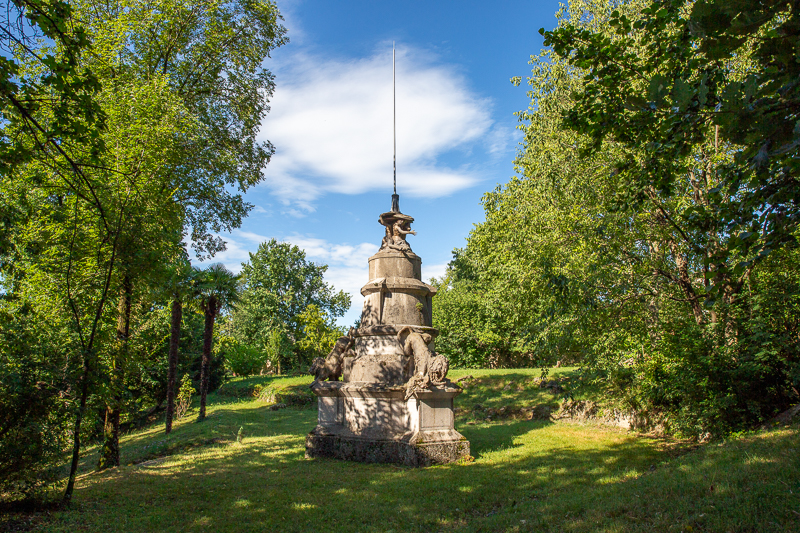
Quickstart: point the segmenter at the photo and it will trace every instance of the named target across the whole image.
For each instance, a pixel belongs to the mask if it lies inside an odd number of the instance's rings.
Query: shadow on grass
[[[797,428],[753,437],[752,441],[707,447],[674,460],[675,451],[659,441],[637,437],[616,429],[558,422],[509,420],[469,425],[459,422],[456,427],[470,441],[475,463],[446,465],[424,469],[304,458],[304,435],[316,425],[316,410],[295,408],[271,411],[267,403],[218,400],[204,423],[180,422],[168,439],[159,426],[124,439],[123,461],[141,464],[83,476],[76,495],[79,510],[56,513],[41,531],[256,531],[428,531],[644,531],[800,531],[800,516],[790,512],[800,508],[800,469]],[[534,384],[537,374],[513,372],[485,380],[477,378],[456,401],[469,409],[476,403],[499,406],[553,402],[555,394]],[[159,454],[159,447],[196,441],[204,444]],[[243,428],[244,444],[236,444],[238,428]]]
[[[666,531],[697,530],[720,531],[787,531],[800,524],[787,509],[797,508],[798,466],[790,454],[797,442],[797,430],[763,437],[762,454],[744,462],[744,452],[735,446],[708,449],[662,465],[669,455],[654,442],[617,431],[575,424],[519,422],[460,428],[479,454],[476,463],[417,469],[304,458],[304,437],[314,420],[301,411],[262,412],[266,426],[282,426],[284,430],[255,432],[243,445],[218,445],[153,464],[124,468],[120,472],[96,475],[76,495],[84,512],[58,513],[50,531],[68,531],[80,524],[88,531],[365,531]],[[792,485],[794,496],[782,484]]]
[[[295,434],[316,421],[316,409],[306,407],[290,407],[276,411],[272,411],[269,404],[261,402],[226,401],[222,400],[209,405],[209,415],[202,421],[197,421],[196,411],[188,413],[183,419],[176,421],[171,434],[166,436],[162,423],[155,424],[148,429],[129,435],[124,436],[121,442],[121,464],[126,465],[133,465],[159,458],[200,450],[206,447],[234,443],[241,428],[246,439],[280,436],[284,434]],[[83,454],[79,466],[79,473],[84,476],[93,474],[99,454],[96,447]]]

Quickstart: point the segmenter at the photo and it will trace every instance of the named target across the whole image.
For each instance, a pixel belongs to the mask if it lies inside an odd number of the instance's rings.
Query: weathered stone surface
[[[351,328],[351,335],[341,337],[335,342],[334,346],[326,358],[317,357],[308,372],[315,376],[315,381],[331,380],[336,381],[342,376],[343,370],[344,358],[353,353],[349,350],[354,341]]]
[[[409,362],[407,357],[402,354],[382,354],[376,350],[366,351],[365,355],[355,356],[352,360],[348,374],[347,381],[353,382],[384,383],[388,385],[402,385],[408,379],[409,371]]]
[[[426,443],[419,443],[415,444],[401,441],[389,440],[364,439],[359,437],[317,434],[313,431],[306,436],[306,457],[310,458],[319,457],[325,457],[371,463],[395,463],[409,466],[420,467],[455,462],[462,458],[470,456],[470,444],[466,439],[452,442]]]
[[[414,371],[414,356],[404,355],[404,345],[398,338],[398,333],[405,328],[414,332],[430,336],[429,349],[434,350],[435,338],[439,332],[434,328],[426,326],[410,325],[377,325],[360,328],[353,333],[354,342],[352,351],[358,355],[344,359],[344,366],[343,379],[347,382],[383,382],[390,385],[400,385],[406,383]]]
[[[403,356],[403,347],[396,338],[396,336],[380,335],[373,335],[371,336],[364,336],[356,337],[355,341],[356,353],[355,358],[372,355],[395,355]]]
[[[361,326],[366,327],[391,324],[404,324],[409,325],[432,326],[432,299],[436,292],[435,288],[417,279],[394,277],[382,277],[371,281],[362,287],[361,292],[365,299],[364,307],[362,311]]]
[[[404,388],[379,384],[336,382],[318,382],[311,388],[318,397],[318,425],[307,437],[307,457],[323,456],[374,462],[396,462],[416,466],[457,460],[462,456],[469,455],[469,444],[463,436],[454,429],[453,398],[460,393],[460,389],[450,385],[419,391],[416,398],[404,399]]]
[[[412,252],[401,252],[387,249],[383,249],[378,252],[369,258],[369,275],[368,279],[371,281],[382,278],[391,277],[405,278],[421,280],[421,258]]]
[[[410,225],[415,219],[400,212],[398,208],[380,215],[378,221],[380,224],[385,226],[386,234],[381,243],[381,250],[385,249],[402,252],[411,252],[411,249],[406,240],[406,236],[410,234],[416,235],[416,232],[410,229]],[[395,207],[393,201],[393,208]]]
[[[428,333],[433,339],[439,334],[438,330],[432,327],[408,324],[393,324],[389,325],[379,325],[366,327],[362,326],[352,334],[356,337],[364,336],[383,335],[396,337],[402,329],[409,328],[419,333]]]
[[[416,234],[409,229],[413,219],[397,210],[381,215],[379,222],[387,227],[381,250],[369,259],[369,281],[362,289],[365,300],[360,327],[341,340],[342,349],[317,364],[317,375],[336,378],[341,367],[343,382],[315,380],[311,387],[318,400],[318,426],[306,436],[306,457],[329,457],[366,462],[389,462],[418,466],[451,462],[470,455],[469,443],[454,427],[453,400],[462,390],[445,378],[449,366],[445,357],[435,354],[434,341],[438,331],[432,327],[432,299],[436,292],[435,288],[421,281],[421,259],[411,251],[405,239],[408,234]]]
[[[453,398],[461,392],[459,388],[448,384],[438,387],[432,386],[428,389],[417,392],[416,397],[405,399],[405,389],[401,386],[389,386],[379,383],[347,382],[315,382],[311,389],[318,398],[320,424],[330,428],[337,424],[342,428],[334,430],[339,433],[347,431],[357,435],[362,435],[367,432],[376,432],[397,437],[407,434],[438,432],[447,431],[448,438],[458,439],[462,438],[453,428]]]

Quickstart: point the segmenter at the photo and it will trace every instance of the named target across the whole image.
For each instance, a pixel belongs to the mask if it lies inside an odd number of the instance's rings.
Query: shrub
[[[0,309],[0,498],[36,497],[46,487],[60,478],[63,452],[69,442],[69,431],[73,418],[63,386],[64,369],[72,370],[56,335],[52,337],[39,326],[44,322],[24,306],[12,313]]]
[[[191,378],[189,374],[185,374],[182,378],[177,398],[176,413],[176,418],[180,419],[187,413],[192,401],[192,396],[196,391],[193,387]]]
[[[224,358],[226,369],[231,373],[238,376],[248,376],[260,374],[269,364],[268,358],[262,351],[243,343],[231,336],[224,336],[218,340],[215,346],[215,351]]]

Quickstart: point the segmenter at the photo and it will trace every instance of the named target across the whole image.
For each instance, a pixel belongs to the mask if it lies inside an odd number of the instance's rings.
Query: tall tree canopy
[[[702,33],[692,21],[704,2],[676,2],[575,0],[560,10],[558,28],[544,35],[551,47],[531,58],[530,107],[519,114],[525,141],[516,161],[519,176],[483,197],[487,220],[472,231],[465,249],[457,251],[438,297],[435,325],[443,330],[436,346],[468,364],[553,363],[558,360],[584,363],[625,409],[633,409],[688,435],[725,431],[760,420],[797,397],[800,369],[796,337],[800,323],[800,280],[797,275],[795,177],[796,148],[783,153],[794,142],[777,123],[779,117],[794,119],[770,106],[795,89],[779,64],[793,41],[786,25],[795,13],[781,4],[739,40],[726,40],[724,31]],[[761,94],[736,116],[742,125],[722,124],[747,89],[749,78]],[[765,118],[773,108],[772,125],[759,130],[752,112],[762,105]],[[712,56],[712,39],[731,45],[727,57]],[[745,6],[732,2],[733,10],[747,11]],[[746,138],[735,135],[749,127]]]
[[[122,0],[112,3],[84,0],[75,2],[75,12],[84,20],[94,44],[93,70],[110,91],[132,85],[160,84],[179,108],[175,110],[188,122],[173,131],[172,158],[163,169],[162,192],[179,207],[193,244],[200,253],[213,253],[221,249],[224,243],[213,234],[237,227],[251,207],[239,195],[262,179],[262,171],[273,151],[271,143],[257,139],[261,123],[269,109],[269,100],[274,89],[274,79],[263,63],[272,50],[286,41],[277,6],[268,0],[219,2],[206,0],[185,1],[161,0],[154,3],[140,0]],[[134,95],[113,95],[118,102],[137,101]]]
[[[216,233],[237,227],[250,208],[240,194],[259,181],[273,149],[257,137],[275,82],[263,63],[273,48],[286,42],[277,7],[269,1],[189,2],[122,0],[112,3],[75,0],[66,9],[61,2],[18,2],[33,23],[56,12],[55,30],[41,26],[48,39],[11,42],[14,60],[3,62],[3,156],[10,172],[0,185],[0,207],[7,222],[2,261],[6,295],[27,303],[61,329],[73,355],[65,366],[64,398],[75,406],[73,465],[65,499],[71,496],[80,445],[81,423],[91,391],[101,400],[118,397],[128,338],[121,344],[118,323],[129,322],[132,305],[119,305],[117,311],[107,305],[110,298],[130,301],[158,281],[160,257],[173,256],[187,234],[200,255],[209,255],[224,248]],[[28,107],[14,105],[21,97]],[[92,81],[81,90],[81,79]]]
[[[617,9],[604,16],[608,29],[602,33],[570,22],[545,35],[545,44],[583,73],[581,87],[574,93],[575,103],[565,114],[565,126],[587,136],[582,154],[598,153],[606,138],[630,150],[612,166],[628,189],[622,200],[635,205],[656,192],[665,197],[674,197],[688,177],[698,201],[680,215],[687,242],[692,246],[703,233],[715,242],[704,260],[714,297],[738,291],[754,264],[784,244],[794,245],[800,216],[800,94],[798,50],[800,43],[800,6],[796,2],[776,1],[671,0],[652,3],[633,15]]]
[[[85,151],[96,153],[104,148],[98,132],[103,128],[103,112],[94,97],[100,86],[97,76],[84,63],[85,56],[92,43],[84,27],[74,16],[70,3],[60,0],[13,0],[7,7],[0,22],[0,111],[2,118],[0,125],[0,170],[5,176],[37,154],[49,153],[80,174],[76,152]],[[42,48],[41,41],[49,41],[52,45]]]

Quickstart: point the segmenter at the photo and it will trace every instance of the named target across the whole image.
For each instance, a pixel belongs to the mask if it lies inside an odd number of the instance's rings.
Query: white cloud
[[[306,207],[306,211],[300,210],[301,209],[290,208],[282,211],[282,214],[288,215],[294,218],[303,218],[307,216],[307,213],[316,210],[310,205]]]
[[[501,157],[506,157],[510,149],[522,140],[523,135],[521,131],[506,127],[494,127],[486,138],[487,150],[491,155]]]
[[[234,230],[234,234],[247,241],[256,245],[269,240],[271,237],[264,236],[253,232],[245,231],[237,229],[238,230]]]
[[[308,258],[318,262],[333,265],[339,264],[345,266],[365,270],[368,258],[378,251],[378,245],[371,243],[363,243],[355,245],[330,243],[322,239],[315,238],[298,235],[292,235],[283,240],[297,246],[305,251]],[[366,284],[368,280],[364,279],[362,285]]]
[[[266,183],[285,204],[312,212],[315,200],[327,192],[355,194],[378,189],[388,190],[392,185],[392,89],[391,48],[382,45],[382,51],[361,60],[335,60],[298,52],[284,58],[275,69],[278,85],[261,133],[276,145],[276,153],[265,171]],[[468,152],[477,142],[489,152],[497,150],[506,134],[492,128],[489,100],[475,96],[467,88],[467,82],[453,67],[435,63],[421,51],[402,48],[397,57],[397,165],[398,192],[411,195],[440,197],[473,185],[481,177],[468,167],[451,169],[438,161],[453,149]]]
[[[422,275],[423,281],[428,282],[432,278],[439,278],[443,277],[446,271],[448,263],[443,263],[431,265],[425,265],[423,262],[422,269]]]

